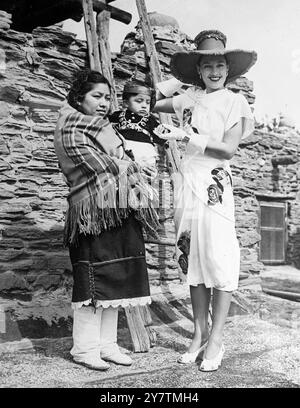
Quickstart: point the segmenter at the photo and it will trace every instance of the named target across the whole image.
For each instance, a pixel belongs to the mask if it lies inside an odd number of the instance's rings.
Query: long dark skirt
[[[123,223],[122,227],[103,232],[97,236],[80,234],[77,246],[70,246],[70,256],[73,267],[73,274],[74,280],[72,302],[84,302],[90,299],[92,304],[99,306],[123,306],[141,304],[145,304],[150,302],[150,293],[145,255],[145,248],[143,236],[140,225],[132,214]]]

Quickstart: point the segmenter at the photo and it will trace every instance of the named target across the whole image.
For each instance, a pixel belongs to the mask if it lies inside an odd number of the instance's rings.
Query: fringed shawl
[[[55,149],[61,169],[65,177],[70,190],[68,197],[68,209],[66,215],[64,238],[65,245],[74,244],[79,233],[98,235],[105,230],[121,226],[123,219],[133,212],[136,219],[140,221],[146,232],[156,236],[156,230],[159,225],[157,213],[155,208],[158,204],[157,194],[144,180],[140,172],[140,167],[124,155],[123,138],[112,127],[109,121],[95,116],[84,115],[66,104],[61,110],[55,133],[54,141]]]

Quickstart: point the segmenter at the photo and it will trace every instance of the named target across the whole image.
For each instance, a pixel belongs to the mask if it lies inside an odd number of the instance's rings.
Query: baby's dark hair
[[[79,71],[75,74],[73,82],[67,96],[68,103],[74,108],[78,110],[79,103],[83,101],[85,95],[94,88],[94,85],[101,83],[107,84],[111,92],[111,86],[109,82],[100,72],[85,68]]]
[[[138,93],[134,93],[124,92],[122,94],[122,100],[124,101],[128,101],[130,97],[138,95]]]

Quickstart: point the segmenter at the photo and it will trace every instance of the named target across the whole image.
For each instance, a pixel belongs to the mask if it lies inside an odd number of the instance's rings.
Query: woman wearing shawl
[[[157,134],[167,139],[180,139],[186,141],[186,150],[180,165],[179,172],[174,175],[174,218],[177,236],[176,238],[178,261],[183,273],[187,275],[187,281],[190,287],[194,321],[194,337],[187,351],[178,359],[180,363],[194,363],[200,352],[204,351],[204,357],[200,367],[200,371],[215,371],[220,366],[225,349],[223,343],[223,331],[231,300],[232,293],[238,286],[240,259],[240,252],[235,230],[234,205],[231,171],[229,161],[234,155],[241,139],[251,134],[254,128],[252,112],[244,96],[230,91],[224,85],[245,73],[256,62],[256,53],[252,51],[226,49],[226,35],[216,30],[207,30],[198,34],[195,40],[196,50],[189,52],[178,52],[173,55],[171,61],[171,72],[176,77],[157,85],[161,97],[166,97],[157,102],[155,110],[177,114],[183,129],[167,126],[166,133]],[[209,305],[212,293],[212,325],[210,333],[208,326]],[[184,85],[194,85],[178,96],[170,97]]]
[[[79,73],[68,94],[68,103],[61,110],[56,129],[54,142],[59,164],[69,187],[68,204],[65,226],[65,243],[69,248],[73,271],[74,282],[72,298],[72,306],[74,310],[73,329],[73,347],[71,351],[74,361],[93,369],[104,370],[109,368],[108,360],[118,364],[129,365],[133,362],[129,356],[120,352],[117,341],[118,306],[143,305],[151,302],[145,257],[145,249],[142,231],[142,227],[154,234],[158,224],[155,208],[155,193],[142,177],[139,166],[128,158],[125,151],[124,139],[112,127],[107,118],[110,108],[111,89],[107,80],[97,71],[84,70]]]

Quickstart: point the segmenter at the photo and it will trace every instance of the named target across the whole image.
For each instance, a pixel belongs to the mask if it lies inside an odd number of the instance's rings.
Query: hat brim
[[[244,74],[257,62],[257,53],[254,51],[249,51],[238,49],[232,50],[198,50],[187,52],[178,52],[173,54],[171,58],[170,67],[172,74],[178,79],[184,83],[191,84],[198,86],[201,86],[201,81],[197,69],[197,64],[202,56],[216,56],[220,55],[225,56],[229,66],[229,69],[227,78],[227,82],[230,82]]]

